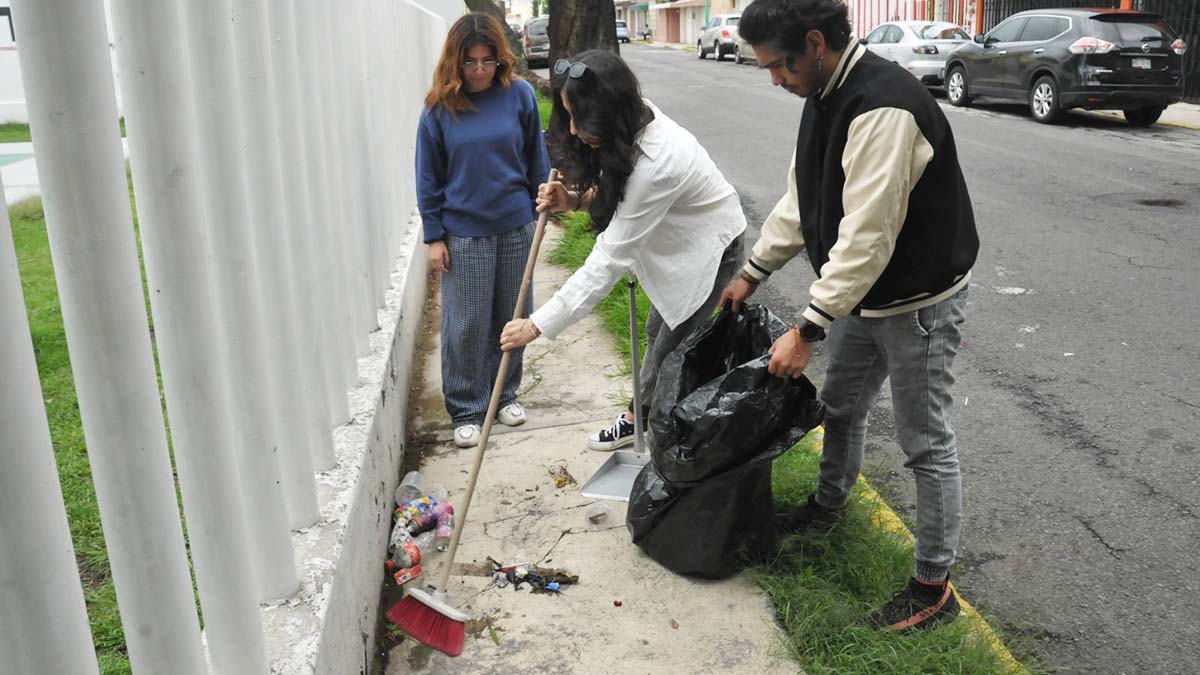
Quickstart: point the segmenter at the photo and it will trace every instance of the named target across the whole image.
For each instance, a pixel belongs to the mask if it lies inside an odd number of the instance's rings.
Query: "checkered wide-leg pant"
[[[444,401],[454,426],[483,423],[502,355],[499,345],[501,332],[505,324],[512,319],[528,255],[537,223],[530,223],[499,235],[482,237],[466,237],[447,235],[446,243],[450,259],[450,271],[442,274],[441,287],[442,318],[441,323],[441,361]],[[522,376],[523,348],[514,351],[504,385],[499,407],[515,402]],[[532,290],[527,296],[523,313],[526,317],[532,310]]]

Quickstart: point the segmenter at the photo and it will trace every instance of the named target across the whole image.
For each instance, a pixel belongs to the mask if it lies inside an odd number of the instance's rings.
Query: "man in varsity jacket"
[[[867,415],[886,379],[890,378],[897,433],[917,486],[915,573],[908,585],[869,619],[877,626],[898,630],[930,627],[958,616],[959,607],[948,581],[959,538],[961,514],[961,481],[955,436],[950,425],[953,376],[950,369],[959,347],[971,269],[977,256],[978,238],[968,191],[957,158],[952,131],[938,104],[914,76],[851,41],[847,9],[840,0],[757,0],[744,10],[738,29],[776,85],[806,99],[785,194],[761,227],[761,236],[739,278],[725,290],[722,299],[738,306],[762,281],[804,250],[817,275],[798,326],[774,343],[770,372],[785,378],[801,376],[816,344],[828,335],[829,363],[821,396],[827,407],[826,431],[817,490],[799,510],[776,517],[786,531],[822,531],[837,522],[862,466]]]

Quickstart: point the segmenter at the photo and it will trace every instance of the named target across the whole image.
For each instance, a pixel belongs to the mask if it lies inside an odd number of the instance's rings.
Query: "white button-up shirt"
[[[554,338],[568,326],[588,314],[625,272],[633,270],[651,302],[672,329],[695,313],[712,291],[722,254],[727,246],[747,228],[738,195],[694,137],[646,100],[655,117],[642,131],[635,144],[640,152],[626,186],[625,194],[606,230],[599,235],[588,259],[553,296],[530,317],[545,336]]]

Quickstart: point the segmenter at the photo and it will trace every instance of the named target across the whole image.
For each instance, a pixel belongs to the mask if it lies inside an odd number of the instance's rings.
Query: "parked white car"
[[[630,36],[626,22],[622,20],[616,20],[616,38],[619,43],[630,43]]]
[[[737,50],[737,25],[740,19],[740,14],[723,14],[712,17],[702,28],[697,44],[699,58],[703,59],[710,53],[715,55],[716,60],[721,61],[729,54],[735,54]]]
[[[902,66],[928,86],[942,86],[945,64],[949,53],[972,40],[959,25],[945,22],[911,21],[883,23],[860,41],[871,51]]]

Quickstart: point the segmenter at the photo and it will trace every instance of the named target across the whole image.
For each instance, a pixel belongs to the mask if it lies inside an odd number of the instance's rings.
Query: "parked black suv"
[[[1028,101],[1035,120],[1053,124],[1067,108],[1122,110],[1128,123],[1142,127],[1155,123],[1168,105],[1181,101],[1183,93],[1182,57],[1188,47],[1165,23],[1160,15],[1122,10],[1061,9],[1024,11],[1007,18],[985,36],[981,35],[948,55],[946,66],[947,95],[952,105],[968,105],[975,96]]]

